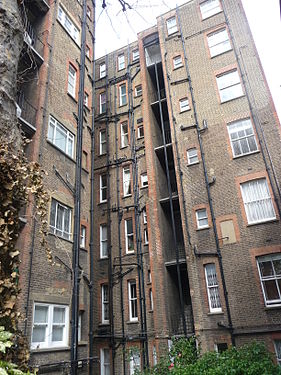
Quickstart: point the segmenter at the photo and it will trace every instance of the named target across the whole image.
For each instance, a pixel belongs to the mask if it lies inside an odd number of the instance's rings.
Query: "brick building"
[[[193,0],[157,18],[157,25],[140,33],[136,42],[95,61],[94,117],[87,108],[91,102],[92,89],[91,72],[91,32],[87,30],[85,97],[85,116],[83,150],[80,268],[81,272],[80,293],[79,358],[89,358],[89,296],[90,168],[94,167],[94,188],[93,257],[94,323],[93,338],[95,362],[92,374],[133,374],[136,369],[155,364],[169,345],[173,336],[196,335],[203,350],[223,350],[231,344],[241,345],[254,339],[264,341],[270,350],[281,360],[281,307],[280,165],[278,151],[280,147],[280,126],[241,2],[236,0]],[[49,265],[39,244],[38,224],[33,219],[32,206],[28,208],[20,242],[24,250],[22,262],[22,304],[26,310],[25,331],[31,342],[32,364],[61,363],[52,370],[62,371],[61,362],[70,359],[70,318],[72,283],[72,231],[74,201],[71,187],[75,178],[75,144],[80,52],[80,20],[81,6],[77,0],[54,1],[48,7],[43,0],[37,0],[29,9],[37,13],[35,26],[42,37],[44,48],[42,54],[27,39],[28,55],[37,59],[33,73],[37,78],[24,83],[24,91],[36,114],[34,122],[25,119],[23,109],[19,120],[32,132],[33,141],[26,150],[32,159],[39,160],[47,171],[46,184],[51,196],[49,217],[50,231],[49,241],[56,258],[56,266]],[[91,147],[91,122],[94,122],[94,151]],[[87,24],[91,25],[92,9],[89,3]],[[91,150],[95,152],[94,165],[90,163]],[[52,340],[54,327],[60,340]]]

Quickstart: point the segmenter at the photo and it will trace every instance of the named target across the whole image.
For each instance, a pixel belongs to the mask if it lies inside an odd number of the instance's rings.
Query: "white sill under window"
[[[245,153],[239,155],[233,156],[233,159],[238,159],[242,157],[250,155],[259,153],[260,151],[261,150],[256,150],[256,151]]]

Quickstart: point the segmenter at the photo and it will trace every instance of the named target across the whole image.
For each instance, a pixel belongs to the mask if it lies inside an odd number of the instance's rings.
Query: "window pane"
[[[133,224],[131,218],[130,220],[126,220],[127,234],[133,233]]]
[[[208,286],[213,286],[218,285],[217,276],[215,266],[214,264],[209,264],[205,266],[206,270],[207,280]]]
[[[52,341],[63,341],[63,338],[64,326],[53,326],[52,335]]]
[[[47,323],[48,319],[48,307],[46,306],[37,306],[39,305],[35,306],[34,321],[34,323]]]
[[[277,287],[276,281],[274,280],[269,280],[263,282],[266,298],[266,300],[276,300],[280,299],[280,296]]]
[[[276,259],[274,261],[273,259],[273,263],[276,276],[277,275],[281,275],[281,259]]]
[[[33,329],[32,338],[32,342],[38,343],[41,342],[45,342],[46,332],[46,326],[34,326]]]
[[[65,308],[54,307],[53,318],[53,323],[64,323],[65,321]]]
[[[260,267],[260,271],[262,276],[270,276],[274,274],[274,269],[273,271],[272,262],[270,261],[266,261],[268,262],[261,262],[259,263]]]
[[[66,131],[60,127],[58,126],[57,125],[56,132],[55,145],[65,152],[66,152]]]
[[[206,209],[201,209],[203,210],[198,210],[197,213],[198,219],[206,218],[207,214]]]

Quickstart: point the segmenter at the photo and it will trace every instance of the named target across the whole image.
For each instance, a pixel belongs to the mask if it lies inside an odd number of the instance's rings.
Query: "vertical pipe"
[[[157,95],[160,114],[161,128],[164,147],[165,166],[166,170],[167,183],[168,187],[169,201],[170,210],[172,223],[173,238],[174,242],[176,257],[176,264],[177,276],[179,291],[180,303],[180,307],[183,325],[184,335],[187,336],[187,332],[186,321],[184,311],[184,303],[181,277],[179,261],[179,255],[177,241],[175,222],[173,205],[172,196],[171,184],[169,171],[168,160],[165,133],[164,123],[163,116],[161,99],[158,72],[157,65],[155,62],[154,66],[157,86]]]
[[[74,218],[73,258],[72,262],[73,274],[72,308],[71,328],[71,374],[76,375],[77,371],[78,345],[78,324],[79,302],[79,284],[80,280],[79,269],[80,234],[81,199],[81,182],[82,160],[83,129],[84,111],[84,92],[85,70],[85,52],[86,30],[86,19],[87,15],[86,4],[86,0],[83,1],[82,25],[81,42],[81,46],[79,74],[80,79],[79,84],[78,111],[77,137],[76,146],[75,186]]]
[[[229,328],[230,333],[231,337],[232,345],[235,346],[235,340],[233,332],[233,327],[227,289],[224,272],[221,252],[220,248],[215,217],[210,189],[210,185],[208,177],[206,164],[205,157],[200,130],[199,126],[195,100],[193,90],[191,78],[189,70],[186,50],[184,38],[182,33],[182,29],[180,17],[178,7],[176,7],[176,12],[178,20],[183,51],[184,53],[185,66],[192,102],[197,133],[197,137],[198,139],[204,172],[205,184],[207,192],[208,200],[210,208],[212,223],[216,246],[216,250],[218,255],[218,259],[221,276],[224,295],[226,306]]]

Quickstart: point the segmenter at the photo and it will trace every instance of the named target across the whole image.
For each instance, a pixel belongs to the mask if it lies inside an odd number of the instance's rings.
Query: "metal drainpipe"
[[[218,254],[218,259],[219,265],[222,281],[224,295],[226,306],[229,328],[230,333],[231,337],[232,345],[235,346],[235,338],[233,332],[233,328],[231,314],[228,297],[228,293],[226,285],[222,260],[221,250],[220,249],[216,223],[211,194],[209,181],[207,171],[203,146],[201,137],[196,108],[196,103],[194,97],[190,74],[189,70],[185,44],[182,32],[182,29],[178,7],[176,7],[176,12],[178,20],[181,38],[184,55],[186,71],[188,80],[189,87],[191,95],[195,121],[196,125],[197,134],[200,150],[202,161],[203,168],[204,172],[205,182],[210,209],[213,228],[216,246],[216,250]]]
[[[184,335],[187,336],[187,332],[186,321],[184,311],[184,304],[181,278],[179,260],[179,255],[177,243],[177,239],[175,225],[174,212],[173,207],[172,194],[170,178],[168,162],[168,158],[167,151],[165,134],[164,123],[163,117],[161,99],[160,94],[159,80],[157,68],[157,64],[155,62],[154,65],[157,87],[157,95],[159,107],[162,135],[164,148],[165,164],[167,181],[169,198],[170,212],[171,213],[172,227],[174,243],[176,256],[176,264],[178,284],[179,289],[180,305],[181,312],[183,325]]]
[[[181,165],[181,160],[179,154],[178,144],[176,131],[172,101],[170,86],[170,76],[168,75],[167,58],[167,51],[165,45],[165,38],[164,41],[164,54],[165,68],[167,76],[167,83],[168,87],[169,99],[171,107],[171,114],[174,134],[175,144],[179,174],[180,180],[180,185],[182,197],[182,203],[184,214],[184,219],[189,247],[190,245],[190,249],[192,249],[191,237],[190,235],[186,209],[186,203],[183,185],[183,181]],[[191,309],[192,317],[191,315],[192,321],[192,328],[193,332],[195,332],[194,321],[193,312],[192,299],[191,302]],[[162,18],[162,27],[164,30],[164,26],[163,24],[164,20]]]
[[[57,8],[56,10],[58,4],[56,0],[54,2],[54,10],[52,24],[52,28],[51,43],[48,45],[50,49],[48,64],[49,68],[48,70],[47,77],[45,92],[44,107],[42,130],[41,134],[45,134],[46,122],[47,118],[45,113],[48,101],[48,95],[49,91],[48,91],[51,72],[52,62],[53,57],[54,27],[56,20]],[[33,219],[32,228],[32,239],[31,248],[29,254],[30,254],[30,258],[28,274],[28,284],[26,301],[25,312],[24,334],[26,337],[27,331],[28,315],[31,284],[32,271],[33,265],[33,258],[35,241],[36,223],[35,219]],[[42,155],[41,154],[43,147],[43,143],[45,140],[44,136],[41,136],[39,147],[39,151],[38,155],[40,160]],[[35,207],[33,207],[33,214],[35,214]]]
[[[248,89],[244,77],[244,73],[242,73],[241,65],[239,55],[237,51],[236,43],[234,39],[232,29],[229,22],[224,2],[223,0],[221,2],[226,23],[228,28],[232,43],[234,52],[238,65],[240,71],[245,92],[251,114],[256,128],[260,146],[261,152],[266,168],[273,193],[275,202],[278,209],[279,217],[281,214],[281,210],[280,206],[272,179],[268,165],[263,147],[263,143],[269,158],[270,163],[274,181],[278,191],[279,199],[281,199],[281,194],[277,178],[272,160],[267,144],[261,124],[260,124],[258,116],[254,115],[254,110],[250,99]],[[246,68],[245,73],[247,76]]]
[[[83,130],[84,110],[84,92],[85,70],[85,57],[86,35],[87,2],[84,0],[83,2],[82,25],[81,42],[80,65],[79,70],[80,76],[79,85],[78,108],[77,138],[76,145],[76,155],[75,178],[75,189],[74,212],[74,227],[73,250],[73,259],[72,263],[73,271],[73,281],[72,302],[71,311],[72,309],[71,324],[72,322],[71,331],[71,375],[77,375],[78,343],[78,326],[79,304],[79,293],[80,273],[79,269],[80,235],[81,198],[81,183],[82,161]]]

